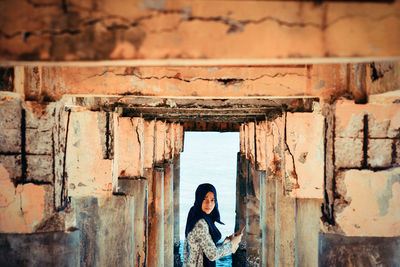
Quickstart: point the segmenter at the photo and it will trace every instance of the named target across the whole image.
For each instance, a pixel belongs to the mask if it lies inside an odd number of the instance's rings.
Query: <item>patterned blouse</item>
[[[183,259],[183,267],[203,267],[203,252],[210,261],[214,261],[231,253],[233,248],[231,242],[228,242],[222,245],[222,244],[215,245],[209,232],[208,224],[204,219],[200,219],[195,225],[193,229],[189,233],[186,239],[184,244]]]

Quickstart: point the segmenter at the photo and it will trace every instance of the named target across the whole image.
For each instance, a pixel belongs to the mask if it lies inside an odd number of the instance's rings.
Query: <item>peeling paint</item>
[[[165,9],[166,1],[164,0],[144,0],[143,2],[139,3],[139,7],[146,9],[160,10],[164,10]]]
[[[316,87],[315,86],[314,90],[319,91],[325,87],[325,81],[324,80],[320,80]]]
[[[219,70],[221,68],[217,67],[213,67],[211,68],[207,68],[207,71],[209,74],[214,73],[214,72]]]
[[[387,215],[388,211],[389,204],[389,200],[393,197],[393,193],[392,188],[394,183],[400,183],[400,174],[396,173],[393,174],[392,173],[388,179],[387,178],[386,186],[380,190],[376,192],[375,199],[377,200],[379,207],[379,216],[381,217]]]

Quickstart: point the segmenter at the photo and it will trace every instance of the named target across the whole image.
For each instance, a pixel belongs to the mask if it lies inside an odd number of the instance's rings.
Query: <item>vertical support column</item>
[[[267,266],[267,255],[268,257],[267,251],[268,253],[267,247],[268,245],[267,240],[267,236],[268,232],[267,231],[268,227],[267,222],[267,215],[268,211],[267,200],[267,185],[266,176],[265,172],[260,172],[260,217],[261,239],[261,250],[260,254],[261,258],[261,263],[260,261],[261,266]]]
[[[149,206],[149,224],[148,247],[148,266],[153,267],[164,266],[164,200],[164,169],[161,167],[154,167],[153,172],[153,181],[151,190],[153,197],[152,201]]]
[[[284,195],[284,189],[281,181],[278,181],[276,189],[277,198],[276,203],[276,214],[277,218],[276,225],[276,237],[277,243],[275,243],[276,247],[275,256],[276,257],[275,261],[279,260],[278,261],[278,266],[295,266],[296,260],[295,246],[296,232],[296,217],[297,199],[292,198]]]
[[[275,266],[275,256],[276,258],[275,252],[276,242],[275,238],[276,220],[276,185],[278,181],[274,179],[269,179],[267,176],[266,181],[265,203],[264,201],[265,209],[265,216],[264,223],[266,226],[263,231],[263,243],[266,243],[265,251],[263,254],[263,266]]]
[[[297,199],[296,230],[296,244],[297,266],[305,266],[314,267],[318,266],[318,255],[319,251],[318,244],[319,229],[321,228],[320,224],[321,210],[321,200],[317,199]]]
[[[15,92],[21,95],[21,97],[25,98],[25,67],[23,66],[15,66],[14,69],[14,92]]]
[[[179,255],[180,239],[180,230],[179,232],[180,224],[180,202],[179,204],[180,198],[180,156],[179,154],[174,157],[173,162],[173,198],[174,210],[173,208],[174,216],[174,266],[181,266],[180,253]]]
[[[148,200],[147,204],[148,206],[148,210],[147,234],[147,242],[146,249],[147,247],[146,258],[146,266],[155,266],[153,263],[154,261],[152,253],[154,253],[154,245],[150,243],[155,242],[153,237],[153,239],[149,238],[155,235],[154,231],[150,225],[152,219],[155,219],[154,214],[154,205],[153,201],[154,197],[153,187],[155,176],[154,178],[153,166],[154,162],[155,130],[155,120],[151,121],[144,121],[144,148],[143,173],[148,182]],[[150,249],[150,244],[152,246]]]
[[[247,235],[246,239],[247,243],[247,260],[250,266],[258,265],[260,264],[261,242],[260,215],[260,194],[259,189],[260,183],[260,176],[259,171],[257,171],[254,163],[249,163],[248,173],[247,180],[247,198],[246,219],[246,223]]]
[[[164,266],[173,266],[174,262],[174,252],[173,248],[174,240],[174,217],[173,210],[174,206],[173,199],[173,173],[174,175],[173,166],[171,163],[165,163],[164,166],[164,243]]]
[[[246,224],[247,194],[247,187],[248,165],[248,161],[245,155],[239,152],[237,155],[237,171],[236,194],[236,208],[235,231],[237,231],[241,225]],[[236,253],[232,257],[232,266],[246,266],[247,258],[246,246],[247,232],[247,228],[243,234],[242,241],[240,246]]]
[[[120,178],[118,183],[119,191],[129,196],[134,196],[135,199],[134,204],[134,241],[133,245],[134,249],[134,253],[133,258],[134,266],[142,266],[142,267],[146,266],[146,254],[147,224],[147,195],[148,185],[147,180],[143,178],[135,179],[122,179]]]

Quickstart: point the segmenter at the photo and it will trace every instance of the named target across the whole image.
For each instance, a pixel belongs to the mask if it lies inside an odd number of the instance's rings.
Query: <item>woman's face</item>
[[[205,197],[202,203],[202,211],[207,214],[210,214],[213,210],[215,206],[215,198],[213,192],[208,192]]]

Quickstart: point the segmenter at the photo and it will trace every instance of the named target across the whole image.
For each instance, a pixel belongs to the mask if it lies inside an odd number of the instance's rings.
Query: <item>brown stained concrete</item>
[[[36,99],[41,93],[52,99],[58,99],[64,94],[125,94],[159,96],[243,96],[273,95],[273,91],[279,90],[281,95],[303,95],[306,84],[306,70],[304,66],[296,67],[288,67],[248,68],[224,68],[190,67],[186,68],[170,67],[94,67],[90,68],[70,67],[39,67],[43,71],[43,76],[34,81],[25,80],[25,95]],[[37,81],[41,81],[42,92],[36,92]]]
[[[147,96],[206,97],[219,97],[302,96],[308,96],[319,97],[323,101],[331,103],[342,97],[349,97],[362,102],[366,100],[367,95],[398,90],[398,83],[394,82],[387,83],[384,88],[380,85],[381,81],[399,81],[399,61],[385,62],[390,68],[378,67],[379,63],[374,62],[355,64],[325,64],[275,65],[251,67],[241,66],[160,66],[150,67],[146,66],[126,67],[121,66],[83,67],[56,66],[16,67],[15,86],[26,99],[43,101],[58,100],[65,94],[120,95]],[[383,61],[381,65],[385,65]]]
[[[1,185],[0,200],[0,233],[29,233],[34,232],[37,227],[45,217],[46,210],[45,197],[49,197],[46,193],[46,188],[43,186],[32,184],[19,185],[15,188],[10,179],[7,171],[1,163],[0,166],[0,181]]]
[[[70,1],[63,4],[50,2],[46,4],[4,0],[0,6],[2,18],[0,55],[2,59],[53,60],[66,60],[154,58],[276,58],[370,56],[391,56],[400,54],[398,29],[400,24],[398,16],[400,7],[399,1],[379,3],[341,2],[325,2],[319,5],[312,2],[276,2],[270,1],[258,2],[226,1],[213,4],[213,8],[209,8],[209,3],[202,1],[168,1],[155,9],[151,9],[140,1],[114,3],[110,0],[104,0],[98,3],[82,3],[78,1]]]
[[[374,172],[369,170],[348,170],[343,173],[343,179],[345,194],[346,198],[349,200],[349,204],[340,212],[336,213],[336,221],[338,225],[344,232],[345,236],[371,236],[394,237],[400,235],[400,210],[399,206],[400,200],[400,191],[399,168],[396,168],[383,171]]]
[[[291,113],[287,113],[286,128],[286,147],[285,160],[286,180],[290,182],[292,188],[286,188],[287,191],[290,191],[289,195],[296,198],[313,198],[322,199],[324,186],[324,149],[323,145],[324,139],[324,123],[323,116],[317,111],[312,113],[303,113],[299,114]]]
[[[68,176],[68,194],[71,196],[89,196],[93,194],[108,195],[112,193],[112,161],[108,159],[103,159],[102,146],[98,118],[100,113],[87,111],[71,112],[69,122],[69,129],[67,139],[66,171]],[[103,126],[105,127],[105,122]]]
[[[400,264],[400,260],[398,256],[398,252],[400,248],[400,242],[399,237],[370,237],[358,236],[350,237],[334,234],[328,234],[320,233],[318,238],[319,244],[319,248],[318,266],[387,266],[395,266]]]
[[[139,125],[144,123],[140,118],[133,118],[123,117],[118,119],[118,129],[119,134],[117,136],[118,139],[116,143],[118,147],[116,151],[117,151],[116,159],[118,162],[118,177],[140,177],[143,172],[141,166],[141,161],[143,161],[143,156],[141,152],[140,136],[143,134],[143,126],[139,129]]]
[[[340,100],[336,104],[336,136],[343,137],[355,137],[359,138],[363,136],[363,129],[364,125],[363,120],[363,115],[368,115],[368,136],[372,138],[394,138],[399,135],[400,119],[400,105],[397,103],[390,103],[388,100],[386,103],[376,104],[373,103],[365,105],[355,105],[353,101]],[[399,98],[399,91],[391,93]],[[374,98],[380,98],[377,94]]]

